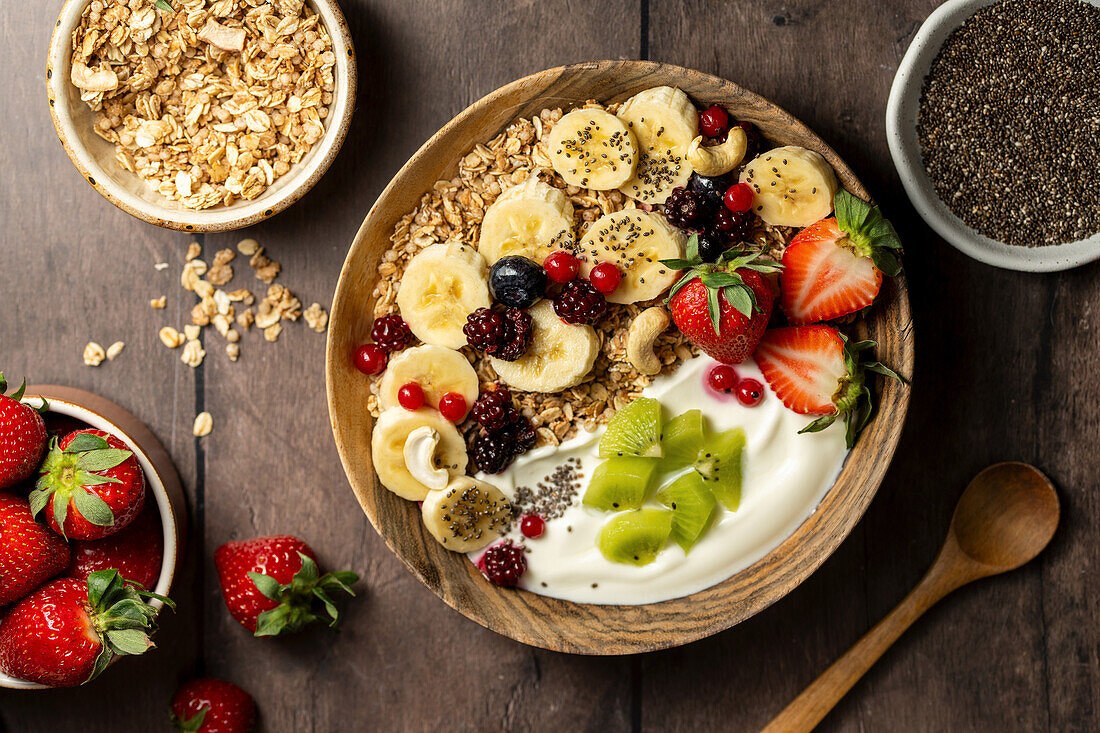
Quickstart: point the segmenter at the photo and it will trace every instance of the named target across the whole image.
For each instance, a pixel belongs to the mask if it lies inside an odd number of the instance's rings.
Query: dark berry
[[[589,274],[589,280],[598,291],[605,294],[610,294],[616,290],[622,278],[622,273],[612,262],[602,262],[594,267]]]
[[[698,231],[704,229],[710,217],[712,207],[703,195],[683,187],[676,187],[669,195],[665,205],[665,218],[674,226],[681,229]]]
[[[738,383],[738,376],[734,368],[728,365],[723,364],[714,367],[709,373],[707,377],[709,386],[716,391],[723,392],[728,392],[734,388]]]
[[[689,181],[689,188],[694,192],[703,196],[715,206],[721,206],[723,202],[723,196],[731,184],[731,179],[727,175],[708,177],[693,173]]]
[[[354,353],[353,358],[354,364],[359,371],[369,375],[376,375],[380,373],[385,369],[388,359],[386,351],[376,344],[372,343],[361,345]]]
[[[575,279],[579,268],[579,261],[574,255],[563,250],[556,250],[547,257],[543,265],[550,279],[557,283],[565,283]]]
[[[529,514],[522,517],[520,524],[520,531],[525,537],[533,539],[541,536],[545,530],[545,521],[538,515]]]
[[[752,207],[754,194],[752,187],[747,183],[742,182],[730,186],[724,193],[723,200],[725,207],[732,212],[737,213],[742,213],[750,211]]]
[[[729,124],[729,116],[725,109],[718,105],[714,105],[699,113],[699,128],[703,135],[713,138],[721,137],[727,133]]]
[[[547,284],[547,272],[537,263],[525,257],[519,256],[508,256],[500,258],[491,268],[489,275],[489,287],[492,297],[498,302],[510,308],[528,308],[544,296]]]
[[[471,409],[471,417],[486,430],[491,432],[498,431],[506,427],[515,417],[515,410],[508,390],[498,385],[496,389],[486,391],[481,393]]]
[[[468,315],[463,331],[470,346],[489,355],[508,361],[515,361],[525,353],[530,343],[533,333],[532,319],[524,310],[509,307],[503,314],[490,308],[481,308]]]
[[[763,386],[759,381],[749,378],[740,381],[736,389],[736,395],[739,401],[746,406],[751,407],[759,404],[763,397]]]
[[[387,352],[398,351],[407,345],[412,335],[408,325],[399,315],[391,314],[377,319],[372,326],[371,333],[371,338],[376,344]]]
[[[559,295],[553,302],[554,310],[561,319],[567,323],[574,324],[581,324],[592,323],[599,319],[605,311],[607,306],[605,297],[590,282],[583,280],[575,280],[566,284]]]
[[[467,405],[465,397],[459,393],[455,392],[447,392],[441,396],[438,407],[441,414],[450,421],[456,423],[460,421],[465,417],[467,410]]]
[[[487,352],[491,349],[497,349],[504,340],[505,333],[504,316],[490,308],[479,308],[467,316],[467,324],[462,328],[468,344],[479,351]]]
[[[481,429],[474,438],[470,452],[470,457],[478,471],[490,474],[497,474],[503,472],[511,463],[515,455],[503,434],[499,432],[490,433]]]
[[[523,548],[509,541],[505,541],[490,547],[483,555],[479,562],[480,568],[485,576],[495,585],[503,587],[515,587],[523,574],[526,570],[527,566]]]
[[[423,390],[419,384],[415,382],[411,382],[402,386],[398,392],[398,401],[401,406],[410,411],[419,409],[425,403],[425,396]]]
[[[518,308],[508,308],[504,315],[505,323],[504,340],[495,352],[487,352],[492,355],[505,361],[515,361],[525,354],[533,337],[533,323],[529,314],[525,311]]]
[[[509,441],[514,455],[521,455],[534,447],[537,436],[535,429],[530,420],[517,411],[514,411],[510,422],[500,431],[502,436]]]
[[[712,263],[717,261],[718,257],[727,249],[728,245],[727,240],[722,235],[711,231],[698,235],[698,252],[700,257],[703,261]]]
[[[716,211],[712,225],[712,230],[722,235],[730,242],[739,242],[748,239],[752,226],[752,215],[748,212],[736,213],[724,207]]]

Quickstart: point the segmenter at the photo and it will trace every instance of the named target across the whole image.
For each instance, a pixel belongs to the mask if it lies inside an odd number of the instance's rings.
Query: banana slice
[[[491,484],[466,476],[457,477],[444,489],[430,492],[423,502],[422,517],[426,528],[443,546],[452,551],[466,553],[482,548],[497,538],[507,530],[512,518],[512,506],[501,491]]]
[[[627,209],[606,215],[592,223],[580,243],[578,256],[581,260],[580,274],[586,278],[597,264],[606,261],[614,263],[622,274],[622,279],[617,289],[606,297],[609,302],[623,304],[650,300],[659,296],[675,282],[678,272],[660,263],[660,259],[683,259],[687,237],[666,222],[663,216],[636,209]]]
[[[686,185],[692,172],[686,156],[691,142],[698,134],[698,113],[686,94],[677,88],[662,86],[643,91],[626,101],[616,114],[636,136],[640,155],[634,175],[619,188],[622,192],[633,199],[650,204],[663,204],[674,188]]]
[[[805,227],[828,216],[833,209],[833,200],[839,186],[835,173],[824,157],[813,151],[797,146],[786,146],[770,150],[756,157],[741,170],[740,181],[750,184],[754,190],[753,209],[765,223],[776,226]]]
[[[402,498],[419,502],[429,494],[429,488],[412,476],[405,462],[405,445],[413,431],[421,427],[428,427],[439,435],[432,462],[436,468],[444,468],[454,475],[461,475],[466,471],[467,455],[465,442],[456,427],[436,410],[425,408],[411,411],[398,407],[385,410],[375,422],[371,444],[372,462],[381,482],[385,487]]]
[[[502,380],[511,387],[524,391],[552,393],[561,391],[580,383],[591,370],[600,348],[600,340],[591,326],[567,324],[558,317],[549,301],[543,300],[528,310],[533,322],[533,338],[527,352],[519,359],[510,363],[490,356],[492,365]]]
[[[488,207],[484,216],[479,237],[478,251],[490,266],[503,256],[514,255],[525,256],[541,264],[552,251],[567,247],[573,240],[573,207],[564,192],[539,180],[533,173],[524,182],[506,190]]]
[[[380,382],[378,397],[382,409],[399,406],[398,393],[402,386],[411,382],[419,384],[425,394],[425,404],[430,407],[437,407],[440,399],[446,392],[457,392],[465,398],[468,407],[473,405],[479,394],[479,381],[473,368],[462,353],[448,348],[430,345],[425,345],[404,350],[390,360]]]
[[[462,330],[468,314],[479,308],[489,307],[491,303],[487,285],[488,269],[485,261],[477,251],[456,241],[430,245],[411,259],[401,280],[396,301],[402,315],[413,333],[421,342],[456,350],[466,345],[466,339]]]
[[[638,158],[638,147],[634,136],[621,120],[608,112],[596,109],[577,109],[563,116],[554,126],[547,139],[547,149],[554,169],[568,184],[594,190],[611,190],[619,187],[633,176]]]

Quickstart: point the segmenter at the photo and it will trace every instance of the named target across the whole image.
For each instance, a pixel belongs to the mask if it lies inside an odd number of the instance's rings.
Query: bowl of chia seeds
[[[974,259],[1002,268],[1038,272],[1065,270],[1100,258],[1100,0],[949,0],[930,15],[919,30],[900,64],[887,102],[886,123],[891,155],[910,200],[925,221],[948,242]]]

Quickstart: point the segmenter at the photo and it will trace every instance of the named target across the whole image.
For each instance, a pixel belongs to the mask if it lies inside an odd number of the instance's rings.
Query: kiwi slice
[[[597,466],[582,501],[584,505],[606,511],[614,511],[640,508],[644,502],[647,491],[658,466],[658,462],[648,458],[628,457],[617,457],[608,459]]]
[[[671,534],[673,517],[672,512],[662,509],[648,508],[622,513],[614,517],[600,530],[597,540],[599,549],[605,558],[613,562],[632,564],[641,566],[651,563],[659,553]]]
[[[664,425],[661,442],[663,450],[662,465],[663,470],[671,471],[691,465],[697,458],[704,439],[705,431],[702,412],[696,408],[676,416]]]
[[[731,511],[736,511],[740,503],[742,479],[741,461],[746,438],[743,428],[735,428],[708,437],[704,443],[694,464],[694,468],[703,478],[704,484],[725,507]]]
[[[600,440],[599,457],[606,458],[628,456],[658,458],[662,457],[661,434],[661,407],[659,402],[652,398],[639,398],[618,411],[608,423],[606,431]]]
[[[684,549],[685,553],[689,552],[707,527],[715,510],[716,500],[714,496],[706,487],[702,476],[695,471],[689,471],[660,489],[656,495],[657,501],[672,510],[672,520],[671,539]]]

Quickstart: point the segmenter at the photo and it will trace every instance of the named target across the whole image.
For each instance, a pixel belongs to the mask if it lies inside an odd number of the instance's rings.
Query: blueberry
[[[701,259],[706,262],[716,262],[718,258],[727,247],[726,239],[718,233],[709,231],[699,235],[698,241],[698,249]]]
[[[544,296],[548,280],[546,270],[534,261],[522,256],[506,256],[498,260],[490,269],[489,282],[490,293],[496,301],[508,307],[519,308],[528,308]]]
[[[726,175],[711,177],[702,176],[698,174],[692,174],[689,183],[689,188],[693,191],[703,196],[709,201],[720,206],[724,206],[723,201],[723,197],[727,189],[732,185],[729,176]]]

